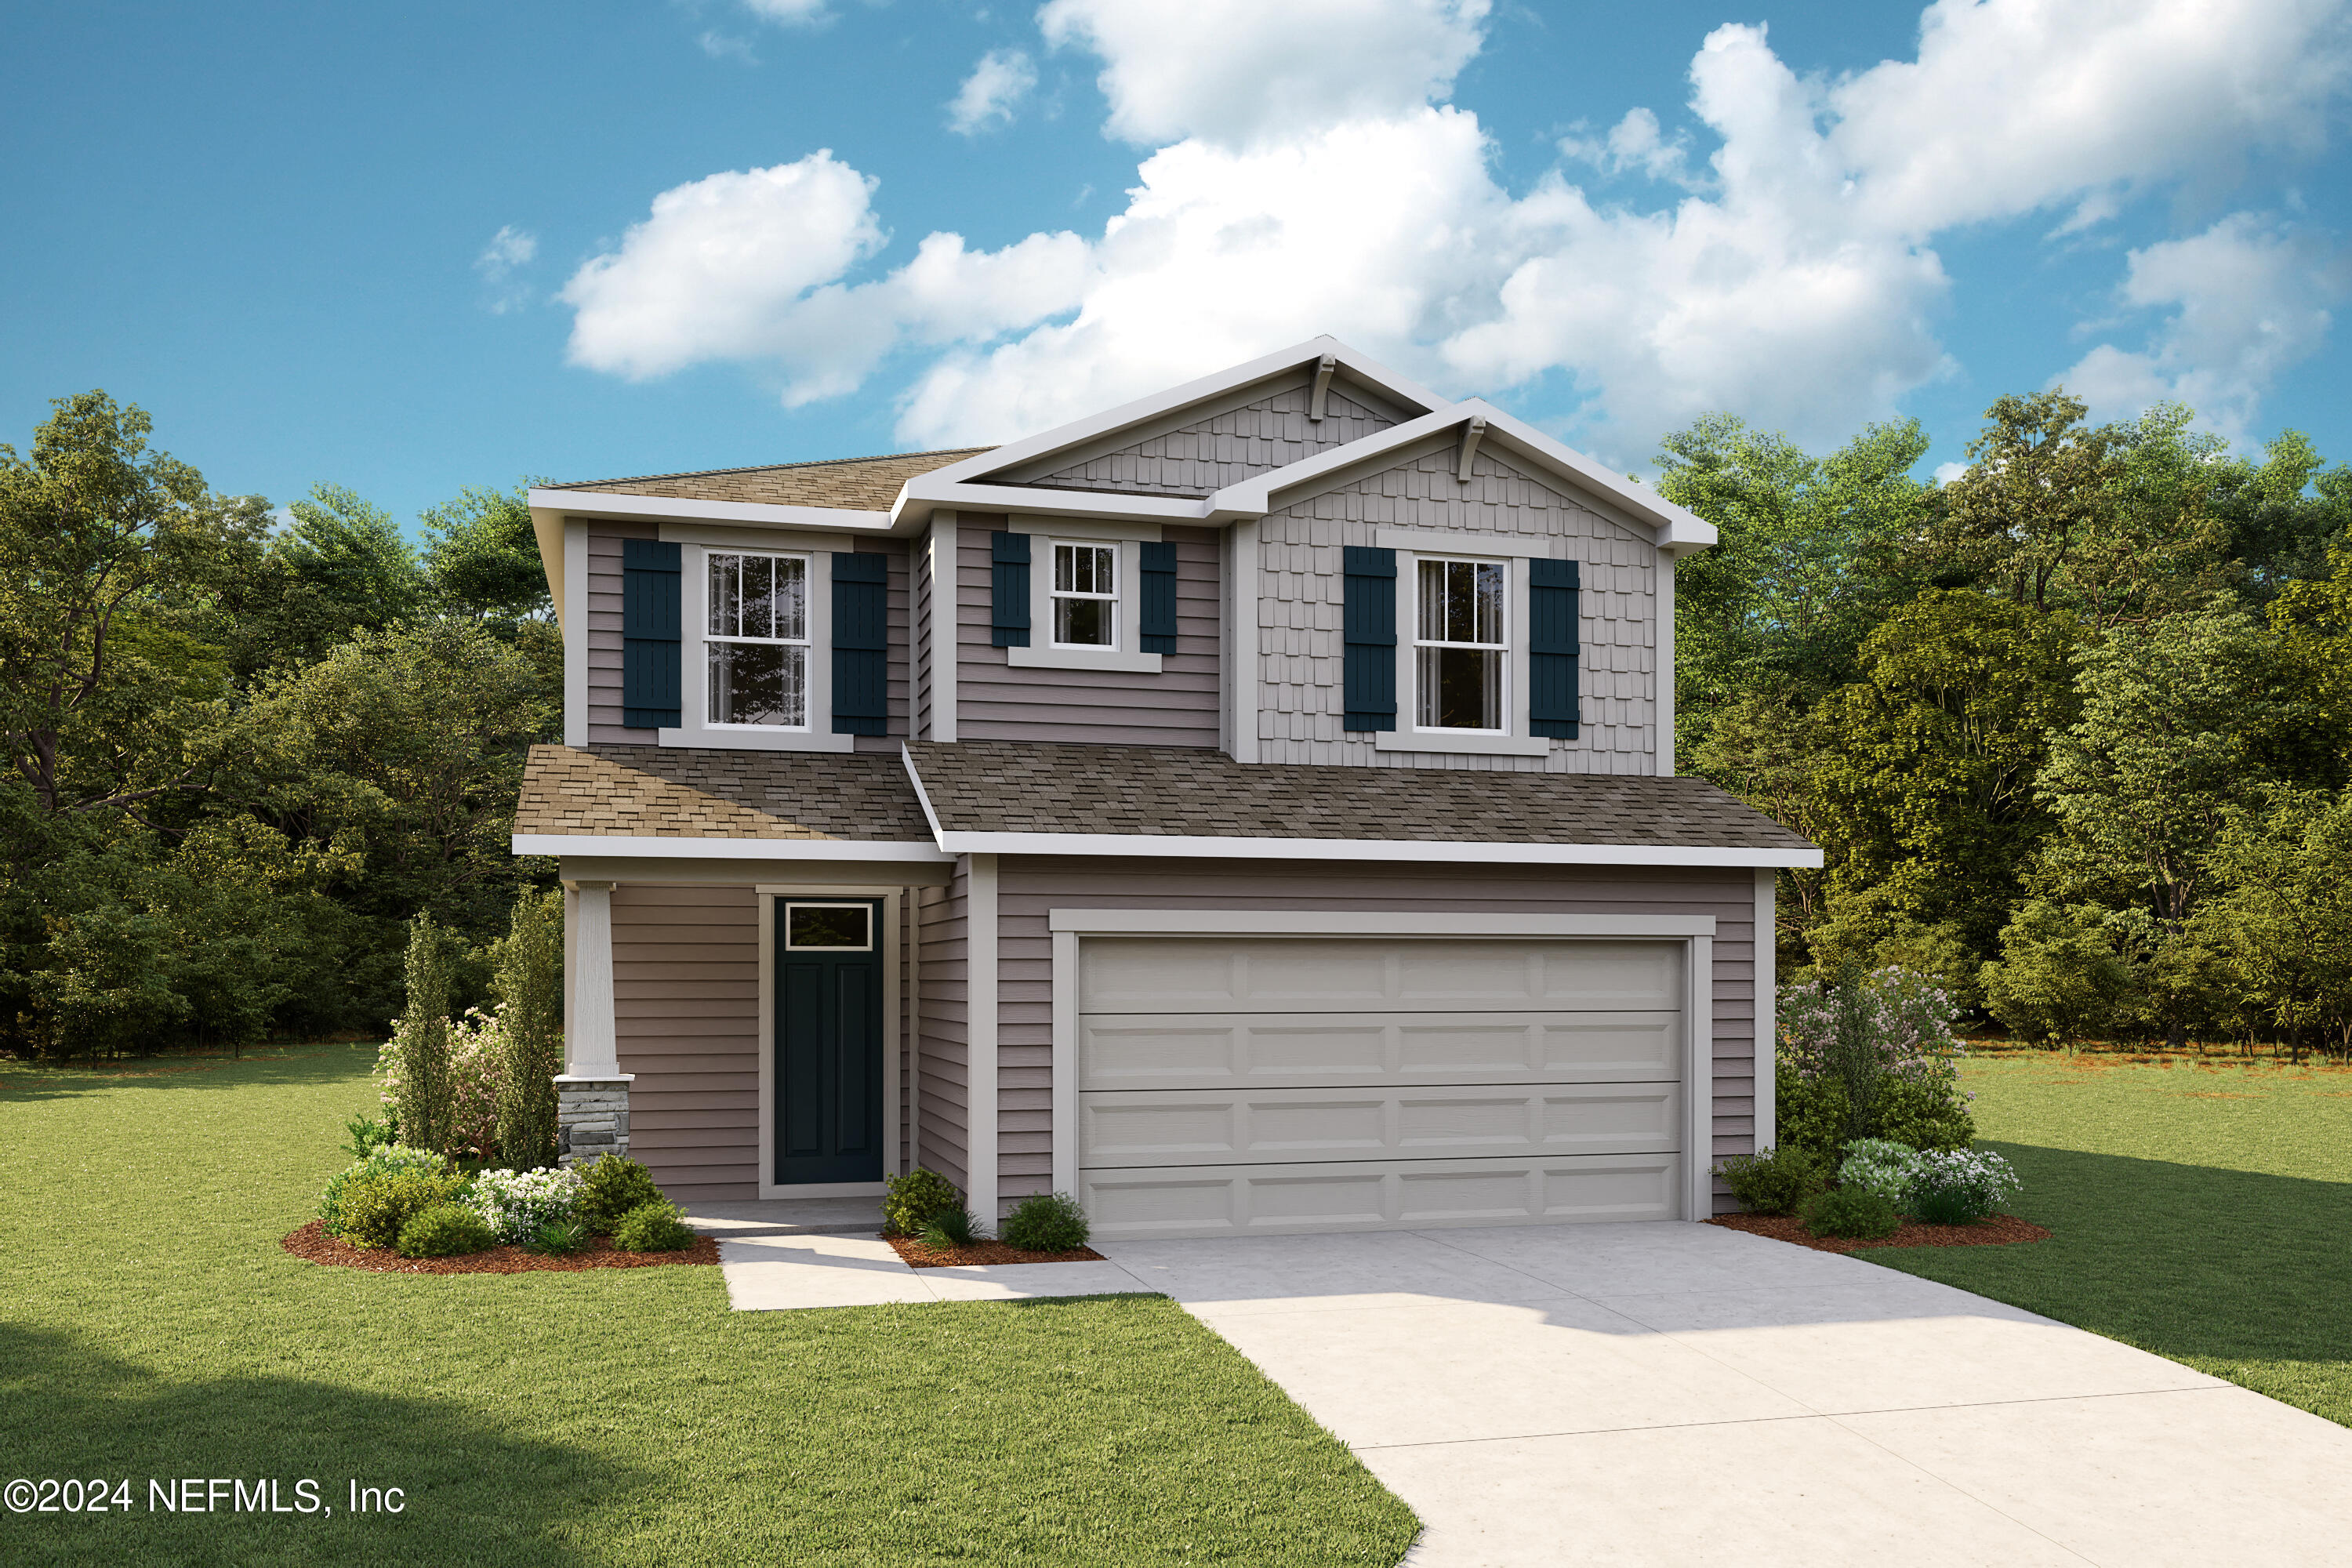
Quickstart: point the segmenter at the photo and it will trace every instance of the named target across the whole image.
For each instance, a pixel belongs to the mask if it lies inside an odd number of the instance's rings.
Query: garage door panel
[[[1087,1096],[1080,1106],[1079,1163],[1097,1168],[1175,1164],[1247,1163],[1672,1152],[1681,1147],[1681,1089],[1677,1083],[1633,1085],[1446,1086],[1417,1090],[1277,1089],[1237,1095],[1219,1090],[1100,1093]]]
[[[1372,1163],[1080,1172],[1080,1195],[1101,1239],[1394,1229],[1570,1221],[1649,1220],[1677,1217],[1677,1157],[1671,1153],[1538,1159],[1434,1161],[1403,1167]]]
[[[1682,952],[1676,944],[1651,941],[1463,940],[1176,939],[1171,938],[1089,938],[1078,993],[1083,1012],[1488,1011],[1560,1006],[1608,1010],[1670,1009],[1680,1005]]]
[[[1591,1080],[1636,1081],[1676,1076],[1682,1053],[1679,1013],[1493,1013],[1450,1019],[1330,1015],[1090,1015],[1081,1017],[1082,1089],[1202,1088],[1250,1084]]]

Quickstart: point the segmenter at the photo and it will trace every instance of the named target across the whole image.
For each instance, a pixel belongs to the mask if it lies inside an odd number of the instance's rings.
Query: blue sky
[[[54,395],[98,385],[153,413],[160,441],[225,489],[290,500],[320,479],[349,485],[405,519],[466,485],[744,465],[1002,439],[1327,330],[1452,394],[1487,395],[1619,466],[1643,467],[1659,434],[1717,407],[1826,446],[1868,419],[1917,414],[1955,460],[1992,396],[2065,379],[2108,417],[2180,395],[2242,442],[2301,426],[2334,458],[2352,458],[2352,378],[2340,348],[2352,207],[2344,0],[1987,0],[1971,5],[1538,6],[1466,0],[1053,0],[1042,8],[819,0],[509,4],[494,6],[73,5],[20,12],[5,75],[6,353],[0,356],[0,437],[21,446]]]

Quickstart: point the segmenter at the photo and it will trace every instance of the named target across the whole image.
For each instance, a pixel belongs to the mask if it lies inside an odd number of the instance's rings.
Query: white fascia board
[[[754,861],[870,861],[949,863],[953,858],[927,842],[826,839],[782,839],[622,836],[513,834],[510,838],[511,853],[520,856],[595,856],[614,858],[680,858]]]
[[[1328,336],[1318,337],[940,468],[926,477],[957,483],[1017,467],[1064,447],[1093,440],[1129,426],[1147,422],[1259,380],[1318,363],[1327,353],[1355,377],[1411,405],[1431,410],[1444,405],[1446,400]]]
[[[1200,524],[1208,515],[1208,503],[1197,499],[1032,488],[1021,486],[944,481],[935,473],[907,480],[889,517],[893,523],[911,528],[928,520],[936,508],[993,513],[1008,512],[1053,517],[1107,518]]]
[[[1294,935],[1501,936],[1693,937],[1715,935],[1717,921],[1712,915],[1429,913],[1425,911],[1316,911],[1055,908],[1048,910],[1050,931],[1093,934]]]
[[[1504,444],[1608,497],[1650,523],[1657,531],[1658,547],[1686,554],[1716,544],[1718,531],[1703,519],[1613,471],[1519,419],[1477,398],[1464,405],[1487,419],[1487,439],[1504,436]]]
[[[1475,864],[1577,865],[1664,868],[1819,868],[1823,862],[1821,849],[1759,849],[1731,847],[1656,847],[1604,845],[1245,837],[957,832],[939,831],[939,848],[948,853],[1363,861]]]
[[[891,513],[865,510],[704,500],[609,492],[534,489],[528,491],[530,507],[574,516],[624,520],[646,519],[711,522],[884,535],[891,531]]]
[[[1208,517],[1218,521],[1259,518],[1272,509],[1272,495],[1310,486],[1317,481],[1383,457],[1465,422],[1474,405],[1468,403],[1447,405],[1412,420],[1280,468],[1267,471],[1216,491],[1206,502]]]

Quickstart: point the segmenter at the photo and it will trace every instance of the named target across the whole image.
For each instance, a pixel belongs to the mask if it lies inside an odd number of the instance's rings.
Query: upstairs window
[[[1117,545],[1110,544],[1055,542],[1053,547],[1052,637],[1054,647],[1114,648],[1118,646]]]
[[[809,563],[803,556],[709,552],[708,556],[709,613],[706,637],[709,696],[708,722],[713,725],[806,729],[808,725],[809,647],[807,598]]]
[[[1421,558],[1417,563],[1415,636],[1416,725],[1417,729],[1496,732],[1505,731],[1507,567],[1500,562]]]

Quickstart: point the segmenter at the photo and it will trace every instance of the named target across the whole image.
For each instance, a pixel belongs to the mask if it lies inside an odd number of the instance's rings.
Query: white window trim
[[[1397,729],[1374,732],[1374,746],[1380,752],[1541,757],[1549,754],[1551,739],[1528,734],[1523,696],[1528,679],[1528,593],[1527,563],[1515,552],[1487,551],[1481,542],[1444,542],[1426,536],[1422,550],[1398,549],[1396,694],[1398,706]],[[1418,711],[1418,565],[1422,560],[1489,560],[1504,554],[1507,575],[1503,709],[1505,730],[1493,731],[1419,729],[1413,721]]]
[[[855,736],[831,733],[832,650],[830,552],[804,547],[792,550],[681,543],[681,726],[656,731],[660,745],[777,752],[845,752],[854,750]],[[805,681],[807,726],[800,729],[747,725],[714,725],[708,720],[709,556],[715,554],[797,555],[807,561],[805,625],[809,652]]]
[[[1147,541],[1132,536],[1148,531],[1156,538],[1159,531],[1122,528],[1115,533],[1057,524],[1051,531],[1040,530],[1031,534],[1031,646],[1006,647],[1007,663],[1013,667],[1129,671],[1159,674],[1163,655],[1140,651],[1140,545]],[[1116,549],[1117,647],[1105,648],[1055,645],[1052,640],[1055,545],[1059,544],[1106,545]]]
[[[1055,651],[1117,652],[1124,646],[1121,606],[1133,595],[1133,585],[1125,575],[1124,551],[1114,542],[1049,540],[1047,547],[1053,557],[1047,587],[1046,646]],[[1110,604],[1112,641],[1108,644],[1065,643],[1058,637],[1058,604],[1064,597]],[[1108,552],[1110,563],[1111,590],[1107,593],[1097,590],[1064,589],[1060,586],[1059,556],[1064,550]]]

